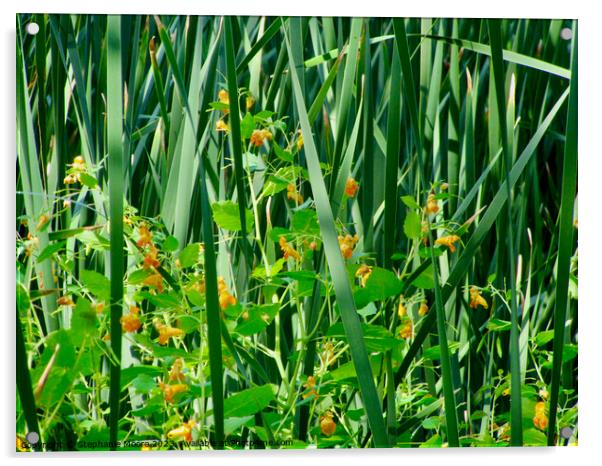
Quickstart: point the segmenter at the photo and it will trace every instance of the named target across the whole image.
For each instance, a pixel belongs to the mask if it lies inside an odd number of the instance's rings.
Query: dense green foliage
[[[56,15],[20,15],[17,19],[17,449],[25,450],[257,448],[560,445],[577,442],[577,23],[558,20],[394,19]],[[30,430],[40,432],[41,443],[32,446],[23,441]],[[34,20],[41,27],[37,35],[26,34],[25,25]]]

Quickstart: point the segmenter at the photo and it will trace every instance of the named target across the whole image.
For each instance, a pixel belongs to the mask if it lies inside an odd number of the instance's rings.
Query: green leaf
[[[241,231],[241,225],[238,205],[231,201],[221,201],[212,204],[211,206],[215,222],[218,226],[226,230],[233,231]],[[247,224],[247,228],[251,229],[254,219],[254,217],[251,210],[247,209],[245,212]]]
[[[179,243],[176,237],[171,235],[170,234],[163,242],[161,248],[164,252],[173,252],[177,250],[179,245]]]
[[[252,114],[249,112],[245,114],[245,117],[240,121],[241,134],[242,138],[246,140],[250,138],[255,128],[255,122]]]
[[[534,340],[536,345],[539,347],[543,346],[549,342],[554,338],[554,330],[550,330],[548,331],[544,331],[540,332],[535,336]]]
[[[248,319],[244,320],[238,324],[234,331],[239,334],[248,336],[260,332],[270,324],[278,313],[280,308],[279,303],[274,303],[276,304],[253,306],[249,307],[246,311],[248,314]]]
[[[441,356],[440,353],[440,348],[438,344],[427,349],[423,353],[423,357],[426,359],[435,360],[439,360]],[[448,341],[449,354],[454,354],[460,348],[460,343],[458,342]]]
[[[137,393],[143,394],[147,394],[153,390],[157,385],[153,377],[147,374],[141,373],[132,381],[132,385],[135,389]]]
[[[412,210],[408,210],[403,226],[404,232],[409,239],[417,239],[421,237],[422,231],[421,218],[419,214]]]
[[[266,385],[254,387],[240,392],[228,397],[224,401],[224,416],[225,418],[250,416],[259,412],[269,405],[275,398],[274,392],[275,386],[267,383]]]
[[[98,322],[96,312],[92,307],[90,302],[84,298],[79,298],[71,318],[71,340],[75,346],[80,346],[85,342],[96,335]]]
[[[419,204],[415,201],[414,197],[409,195],[406,195],[401,197],[402,202],[409,208],[412,209],[420,210],[420,208]]]
[[[294,212],[293,217],[291,222],[292,230],[297,233],[318,236],[320,233],[320,228],[318,223],[317,214],[315,210],[311,209],[302,209]]]
[[[488,329],[495,332],[499,332],[506,331],[510,330],[512,325],[511,322],[502,320],[495,318],[493,318],[488,321],[487,326]]]
[[[193,243],[188,245],[179,253],[178,258],[180,262],[180,266],[183,268],[191,267],[199,262],[200,243]]]
[[[420,275],[413,280],[412,285],[417,288],[424,289],[430,289],[434,288],[434,278],[432,265],[429,265]]]
[[[121,370],[121,385],[122,389],[125,387],[136,378],[141,375],[145,375],[149,377],[157,377],[163,374],[163,369],[159,367],[155,366],[132,366]]]
[[[91,189],[95,188],[98,184],[98,183],[97,179],[90,175],[86,173],[80,173],[79,177],[82,184],[86,186]]]
[[[66,245],[65,241],[58,241],[60,242],[51,243],[43,249],[37,257],[37,262],[38,264],[51,257],[57,252],[61,250]]]
[[[103,275],[97,272],[89,270],[82,270],[80,273],[80,279],[84,286],[94,295],[102,301],[108,302],[110,300],[111,288],[111,284],[109,279]]]
[[[354,293],[354,297],[357,307],[361,309],[366,306],[369,302],[376,301],[381,301],[387,298],[399,295],[403,289],[403,282],[397,278],[395,274],[389,270],[378,267],[373,267],[372,272],[366,282],[366,286],[357,289]]]
[[[402,342],[397,339],[385,328],[381,326],[369,324],[361,324],[362,331],[366,348],[368,352],[382,352],[390,350]],[[330,327],[326,335],[343,341],[347,341],[342,322],[338,322]]]
[[[286,162],[293,162],[294,158],[293,154],[289,151],[287,151],[281,148],[278,144],[274,143],[273,146],[276,156],[282,160]]]

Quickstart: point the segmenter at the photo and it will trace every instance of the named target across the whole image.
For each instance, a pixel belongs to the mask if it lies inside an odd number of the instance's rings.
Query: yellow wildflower
[[[348,234],[345,236],[338,236],[339,246],[340,244],[340,249],[342,254],[345,259],[349,259],[352,257],[354,248],[356,244],[359,240],[358,234],[352,236]]]
[[[545,402],[541,401],[535,404],[535,415],[533,418],[533,423],[535,427],[541,430],[545,430],[548,425],[548,418],[546,414],[546,406]]]
[[[157,288],[157,290],[161,293],[163,290],[163,278],[159,273],[155,273],[155,274],[149,276],[144,279],[143,284],[152,287]]]
[[[400,337],[404,339],[408,339],[412,337],[413,335],[413,325],[411,320],[408,316],[404,320],[400,329],[400,334],[399,332]]]
[[[224,104],[229,105],[229,95],[227,91],[223,89],[221,89],[218,94],[218,98],[220,103]],[[226,108],[221,110],[224,115],[228,114],[229,112],[229,108]]]
[[[184,366],[184,362],[182,358],[177,358],[174,362],[169,372],[168,377],[170,382],[184,382],[185,376],[182,370]]]
[[[406,315],[407,317],[407,311],[403,295],[400,295],[400,299],[398,307],[398,315],[400,319],[403,319]]]
[[[223,120],[221,119],[217,121],[216,126],[216,131],[221,132],[227,132],[229,131],[229,127],[227,123]]]
[[[196,423],[194,420],[191,420],[181,425],[181,426],[171,430],[168,432],[167,436],[170,440],[178,438],[183,438],[187,442],[192,442],[192,429],[195,427]]]
[[[236,305],[237,301],[235,297],[230,293],[224,279],[220,276],[218,279],[218,290],[220,309],[225,309],[231,305]]]
[[[320,427],[321,431],[324,435],[329,436],[333,435],[336,430],[336,424],[333,419],[333,415],[331,411],[327,411],[320,419]]]
[[[280,236],[279,240],[279,244],[283,254],[285,260],[292,258],[295,260],[301,260],[301,255],[289,244],[284,236]]]
[[[299,135],[296,141],[296,146],[298,151],[299,151],[303,148],[304,144],[304,142],[302,134],[299,134]]]
[[[305,394],[303,394],[303,398],[305,399],[313,395],[317,398],[318,394],[315,388],[316,383],[315,378],[311,375],[307,376],[307,381],[303,386],[307,389]]]
[[[58,298],[57,303],[57,305],[62,306],[72,306],[74,305],[74,301],[72,299],[70,295],[66,295]]]
[[[440,209],[436,197],[435,199],[435,195],[431,193],[428,197],[427,200],[427,204],[425,210],[426,214],[436,214]]]
[[[250,139],[250,144],[256,147],[261,147],[266,139],[269,141],[272,140],[272,135],[269,130],[266,129],[258,130],[257,129],[252,132]]]
[[[164,400],[169,403],[173,402],[175,396],[188,390],[188,386],[185,384],[165,384],[161,382],[159,386],[162,391],[164,396]]]
[[[298,204],[302,204],[304,200],[303,196],[299,193],[298,193],[294,184],[288,184],[287,189],[287,197],[288,199],[293,201]]]
[[[164,345],[168,342],[170,338],[175,337],[182,337],[185,333],[182,329],[176,328],[163,324],[156,320],[154,324],[155,329],[159,332],[159,336],[158,340],[159,344]]]
[[[456,246],[455,248],[454,243],[460,240],[460,237],[456,235],[448,235],[437,239],[435,242],[436,245],[442,245],[448,247],[451,253],[455,252],[456,250]]]
[[[368,266],[364,264],[360,266],[357,270],[354,276],[360,278],[360,283],[361,287],[365,287],[366,283],[370,276],[372,272],[372,267]]]
[[[483,307],[484,309],[488,309],[488,304],[487,302],[482,296],[477,288],[473,286],[470,290],[470,306],[472,309],[476,309],[479,305]]]
[[[139,238],[136,244],[137,244],[138,247],[142,248],[147,246],[152,245],[152,234],[147,227],[143,225],[139,229]]]
[[[246,98],[246,100],[245,102],[247,111],[250,111],[254,105],[255,104],[255,100],[253,96],[249,94]]]
[[[345,193],[348,197],[353,198],[356,194],[359,189],[359,185],[356,180],[352,178],[348,178],[346,182],[345,189]]]
[[[36,227],[36,230],[40,230],[49,222],[50,218],[50,216],[46,214],[42,214],[39,219],[39,221]]]
[[[422,302],[419,308],[418,312],[420,316],[423,316],[427,314],[429,310],[429,308],[426,301],[422,301]]]
[[[120,319],[123,331],[127,333],[133,333],[137,331],[141,326],[141,322],[139,318],[139,308],[132,305],[128,314],[122,316]]]

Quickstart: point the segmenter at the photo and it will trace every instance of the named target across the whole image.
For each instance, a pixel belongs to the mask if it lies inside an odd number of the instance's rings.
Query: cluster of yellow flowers
[[[159,332],[159,336],[158,341],[160,345],[166,345],[170,338],[181,337],[186,333],[181,329],[172,327],[162,323],[156,318],[153,322],[155,329]]]
[[[345,189],[345,193],[348,197],[353,198],[356,194],[359,189],[359,185],[356,180],[352,178],[348,178],[346,182]]]
[[[365,287],[367,281],[372,273],[372,267],[362,264],[357,270],[354,276],[360,279],[360,285],[361,287]]]
[[[333,419],[334,415],[331,411],[327,411],[320,417],[320,427],[321,431],[325,436],[329,436],[333,435],[336,430],[336,424]]]
[[[287,189],[287,197],[288,199],[293,201],[297,204],[302,204],[304,200],[303,196],[297,191],[295,185],[291,183],[292,184],[288,184]]]
[[[535,427],[541,430],[545,430],[548,425],[548,418],[546,414],[546,406],[545,402],[541,401],[535,404],[535,415],[533,418],[533,423]]]
[[[352,236],[348,234],[344,236],[338,236],[338,240],[340,248],[342,254],[345,259],[349,259],[352,257],[355,246],[359,240],[359,236],[356,234]]]
[[[483,307],[484,309],[488,309],[488,305],[487,301],[483,298],[479,291],[477,287],[473,286],[470,290],[470,306],[472,309],[476,309],[479,305]]]
[[[168,439],[172,440],[177,439],[182,439],[187,442],[192,442],[192,429],[196,426],[196,422],[194,420],[190,420],[184,423],[179,427],[173,429],[169,431],[167,435]]]
[[[298,251],[295,250],[293,246],[290,245],[284,236],[280,236],[279,240],[279,244],[285,260],[292,258],[297,261],[301,259],[301,256]]]
[[[218,294],[220,307],[222,310],[225,309],[231,305],[236,305],[237,301],[235,297],[230,293],[223,277],[219,276],[218,279]]]
[[[68,185],[73,184],[80,182],[81,173],[85,172],[86,168],[84,158],[80,155],[75,157],[73,164],[70,165],[72,168],[71,172],[64,179],[64,184]]]
[[[137,331],[141,326],[141,322],[139,316],[140,309],[136,305],[131,305],[129,309],[129,313],[122,316],[120,320],[122,326],[122,330],[127,333],[132,333]]]

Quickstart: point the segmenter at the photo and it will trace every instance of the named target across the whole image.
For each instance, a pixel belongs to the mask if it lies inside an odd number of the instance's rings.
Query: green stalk
[[[111,360],[109,405],[110,411],[109,424],[111,449],[115,451],[118,438],[118,430],[120,415],[120,383],[122,330],[120,320],[122,315],[124,272],[123,204],[123,182],[124,160],[122,136],[123,126],[122,102],[121,33],[121,16],[117,15],[108,16],[107,31],[107,132],[109,187],[110,239],[110,279],[111,285],[110,320],[111,348],[116,360]]]
[[[505,182],[507,198],[507,232],[509,265],[510,273],[509,279],[511,295],[511,329],[510,340],[511,404],[511,445],[516,446],[522,446],[523,442],[522,423],[522,401],[519,336],[519,320],[515,281],[516,277],[516,271],[514,247],[514,236],[512,218],[512,190],[509,178],[512,165],[512,149],[509,145],[505,110],[503,105],[506,101],[504,87],[504,73],[502,53],[502,38],[499,20],[489,20],[488,25],[490,34],[492,70],[496,93],[497,105],[505,168]]]
[[[547,441],[550,446],[555,445],[556,421],[561,381],[565,335],[566,316],[568,300],[568,290],[570,271],[570,264],[573,248],[573,213],[577,179],[578,129],[578,59],[577,21],[573,21],[573,38],[571,46],[572,55],[571,60],[571,78],[570,85],[565,148],[562,175],[561,203],[558,224],[559,233],[557,275],[555,296],[553,356],[549,424],[547,435]]]
[[[447,339],[447,325],[445,319],[445,304],[447,300],[443,300],[439,284],[438,267],[434,252],[434,243],[429,225],[428,231],[430,250],[430,256],[433,270],[435,293],[437,326],[441,361],[441,370],[448,442],[451,447],[459,447],[459,439],[456,406],[451,369],[451,363]],[[426,183],[422,158],[422,132],[419,132],[418,112],[416,98],[414,91],[414,83],[406,34],[403,20],[396,18],[393,22],[396,44],[404,80],[404,88],[408,96],[408,103],[414,135],[419,164],[419,172]]]
[[[345,332],[349,345],[358,380],[365,409],[372,434],[375,447],[388,447],[389,443],[381,406],[372,373],[355,304],[343,258],[340,251],[335,224],[322,172],[320,167],[318,154],[314,141],[297,73],[296,66],[289,39],[285,37],[287,47],[289,54],[290,70],[293,90],[305,145],[310,183],[314,194],[325,254],[330,270]],[[363,374],[368,376],[358,376]]]

